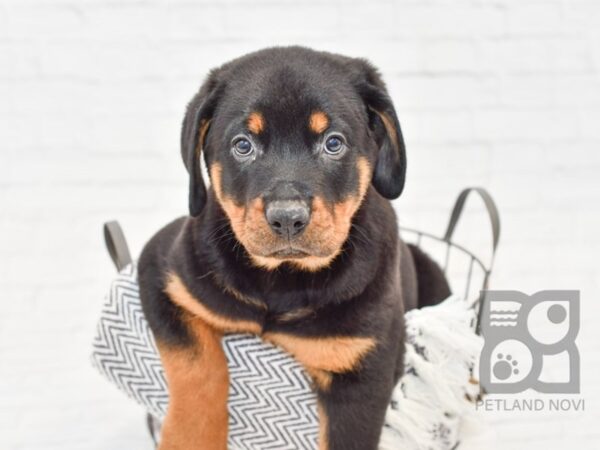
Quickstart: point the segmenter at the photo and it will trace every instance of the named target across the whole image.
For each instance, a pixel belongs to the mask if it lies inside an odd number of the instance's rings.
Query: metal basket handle
[[[485,291],[487,289],[492,268],[500,236],[500,222],[499,213],[495,202],[489,193],[484,188],[478,187],[471,187],[463,190],[458,196],[452,211],[448,225],[443,240],[450,244],[456,226],[464,208],[467,199],[471,192],[476,192],[481,197],[483,201],[489,216],[492,230],[492,252],[489,267],[485,268],[485,276],[481,293],[477,300],[471,307],[475,308],[477,312],[475,324],[475,331],[479,336],[481,333],[481,322],[482,318],[483,304],[486,300]],[[467,282],[467,291],[470,284],[472,265],[469,270],[469,278]]]
[[[105,222],[103,229],[104,229],[104,233],[105,243],[110,256],[118,271],[121,271],[126,266],[132,262],[132,260],[126,240],[120,224],[116,221]]]
[[[109,254],[118,271],[120,271],[126,266],[132,262],[131,256],[129,250],[123,231],[118,221],[111,221],[105,223],[103,227],[105,242]],[[146,424],[154,444],[157,449],[161,425],[159,420],[149,413],[146,413]]]
[[[467,198],[471,192],[476,192],[482,199],[484,203],[490,219],[492,231],[492,252],[490,264],[487,271],[491,271],[493,264],[500,235],[500,220],[498,210],[494,200],[487,190],[481,187],[469,187],[460,192],[455,202],[443,240],[448,243],[450,243],[458,221],[462,214]]]

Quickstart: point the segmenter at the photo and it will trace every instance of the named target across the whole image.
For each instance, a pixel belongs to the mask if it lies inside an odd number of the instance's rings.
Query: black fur
[[[161,230],[146,246],[139,261],[139,279],[144,310],[157,341],[179,346],[194,345],[181,317],[182,312],[163,292],[166,272],[174,272],[181,278],[195,298],[200,299],[206,307],[223,316],[257,322],[264,332],[276,331],[306,337],[356,336],[373,337],[378,344],[353,371],[334,375],[331,389],[317,392],[329,419],[329,450],[376,450],[391,390],[403,371],[404,340],[404,313],[418,304],[430,304],[448,292],[443,276],[420,250],[409,249],[398,237],[395,214],[388,199],[397,197],[403,189],[406,165],[403,139],[393,106],[377,71],[365,61],[296,47],[268,49],[239,58],[213,71],[188,107],[182,134],[182,156],[190,175],[190,217],[178,219]],[[199,146],[203,151],[208,168],[217,163],[222,167],[222,190],[239,204],[246,204],[270,189],[275,180],[293,178],[310,200],[318,194],[333,205],[358,190],[357,158],[365,157],[374,169],[372,183],[352,220],[352,226],[339,254],[328,267],[309,273],[286,263],[271,271],[254,265],[245,247],[237,240],[227,216],[212,187],[207,192],[199,170]],[[350,145],[343,159],[334,162],[313,156],[321,141],[305,129],[309,112],[316,108],[327,112],[333,126],[344,132]],[[252,110],[260,110],[267,120],[264,132],[252,138],[262,151],[255,164],[243,164],[231,157],[231,139],[244,130],[244,118]],[[309,308],[311,315],[291,322],[279,321],[283,314]],[[239,301],[223,287],[231,288],[262,303],[257,307]],[[200,121],[211,120],[204,142],[198,142]],[[396,130],[391,136],[379,114],[384,113]],[[429,286],[430,282],[444,287]]]
[[[417,277],[418,293],[418,308],[434,305],[448,297],[451,293],[450,287],[442,270],[430,257],[419,248],[414,245],[408,244],[413,259]]]

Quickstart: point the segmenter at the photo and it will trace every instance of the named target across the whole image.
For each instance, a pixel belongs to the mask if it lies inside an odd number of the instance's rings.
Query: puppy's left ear
[[[399,197],[404,188],[406,172],[406,157],[405,146],[400,125],[392,101],[378,72],[368,61],[358,59],[354,62],[360,67],[355,85],[366,107],[369,120],[369,125],[378,147],[372,182],[377,191],[385,198],[392,199]]]

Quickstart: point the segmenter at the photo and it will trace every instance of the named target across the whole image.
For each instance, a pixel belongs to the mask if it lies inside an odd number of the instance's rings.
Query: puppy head
[[[406,165],[405,153],[401,130],[391,101],[377,71],[366,61],[296,47],[264,49],[235,60],[212,72],[188,107],[182,130],[182,155],[190,176],[190,215],[199,216],[206,200],[206,191],[200,169],[200,154],[204,154],[216,198],[229,219],[235,236],[257,265],[271,270],[286,262],[300,269],[314,271],[327,266],[339,253],[348,236],[352,221],[371,183],[382,196],[391,199],[398,197],[403,189]]]

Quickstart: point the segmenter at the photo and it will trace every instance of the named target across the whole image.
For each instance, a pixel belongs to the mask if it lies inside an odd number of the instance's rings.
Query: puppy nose
[[[310,219],[310,211],[308,207],[304,202],[298,201],[273,201],[267,206],[265,212],[267,221],[274,232],[280,236],[292,238],[301,234],[306,227]]]

